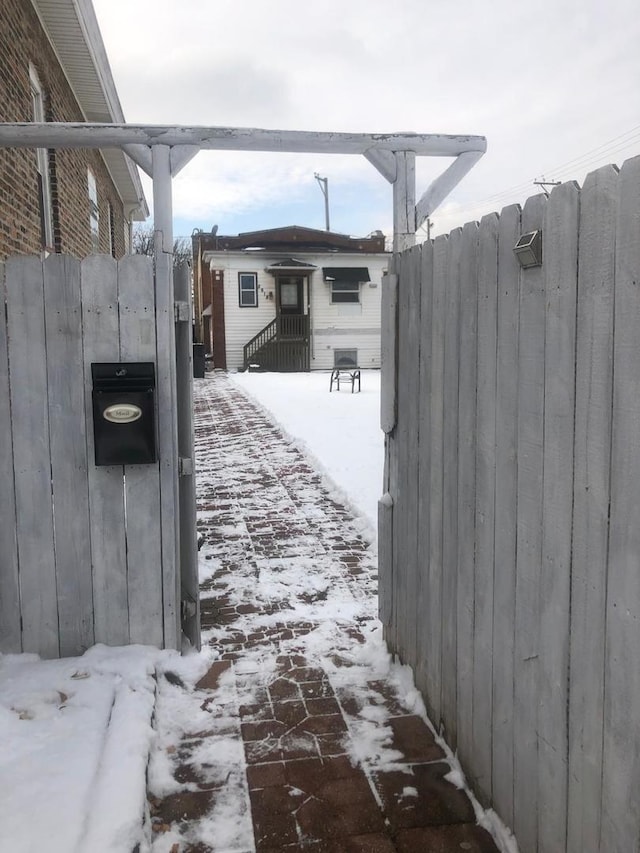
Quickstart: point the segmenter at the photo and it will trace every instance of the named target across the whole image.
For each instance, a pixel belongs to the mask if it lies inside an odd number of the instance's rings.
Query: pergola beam
[[[201,150],[304,153],[357,154],[364,155],[393,187],[394,231],[394,252],[413,245],[417,228],[447,196],[486,151],[486,138],[482,136],[405,133],[351,133],[273,130],[252,128],[78,123],[0,123],[0,147],[63,148],[120,148],[157,182],[172,177]],[[415,156],[450,157],[456,158],[440,176],[433,181],[416,206]],[[161,148],[168,152],[168,158],[154,158],[153,151]],[[162,227],[165,238],[168,232]]]
[[[196,146],[203,150],[215,150],[305,153],[362,154],[371,149],[390,151],[413,151],[416,155],[437,156],[452,156],[471,151],[482,153],[486,150],[486,138],[481,136],[406,133],[388,134],[268,130],[251,128],[132,125],[76,123],[29,123],[0,124],[0,146],[21,147],[84,148],[122,148],[126,145],[139,145]]]

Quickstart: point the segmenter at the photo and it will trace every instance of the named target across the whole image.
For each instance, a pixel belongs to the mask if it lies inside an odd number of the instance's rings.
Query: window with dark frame
[[[340,303],[359,303],[360,299],[360,283],[352,281],[342,281],[337,279],[331,281],[331,301],[333,304]]]
[[[241,272],[238,274],[239,288],[239,307],[258,307],[257,272],[249,273]]]
[[[116,250],[115,227],[115,212],[112,203],[108,202],[109,232],[109,237],[110,253],[112,257],[116,258]]]

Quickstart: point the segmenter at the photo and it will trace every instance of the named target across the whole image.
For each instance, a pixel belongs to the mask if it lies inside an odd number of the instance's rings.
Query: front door
[[[303,297],[304,293],[304,279],[301,277],[280,277],[278,280],[278,298],[280,313],[284,315],[302,315],[304,311]]]

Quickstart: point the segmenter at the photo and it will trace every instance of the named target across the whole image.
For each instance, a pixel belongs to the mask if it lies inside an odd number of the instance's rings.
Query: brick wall
[[[21,122],[33,119],[29,71],[29,63],[35,68],[45,96],[46,119],[52,121],[83,121],[84,117],[29,0],[0,0],[0,120]],[[122,204],[99,152],[92,150],[58,150],[49,152],[55,250],[81,257],[92,253],[87,176],[87,169],[91,168],[97,180],[99,208],[100,252],[110,253],[109,203],[114,211],[115,255],[120,258],[125,252],[125,220]],[[36,153],[31,149],[0,149],[0,260],[12,254],[39,253],[42,247],[37,184]]]

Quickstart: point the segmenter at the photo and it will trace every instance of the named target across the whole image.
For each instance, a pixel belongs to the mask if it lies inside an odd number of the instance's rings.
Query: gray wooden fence
[[[36,652],[47,658],[79,654],[96,641],[112,645],[140,643],[180,648],[179,488],[175,392],[175,347],[172,315],[157,309],[151,259],[133,255],[118,262],[107,256],[93,256],[81,261],[54,254],[43,263],[35,257],[15,257],[6,261],[0,280],[0,302],[7,307],[0,320],[0,624],[0,652]],[[92,362],[147,361],[155,363],[159,462],[152,465],[95,467],[90,368]]]
[[[443,729],[483,803],[494,808],[515,833],[522,852],[629,853],[640,850],[640,510],[640,156],[618,169],[609,165],[589,175],[582,189],[572,182],[500,212],[398,255],[384,287],[382,426],[386,433],[386,490],[380,505],[381,614],[391,649],[413,667],[433,722]],[[520,234],[542,228],[544,260],[541,267],[521,269],[512,250]]]

